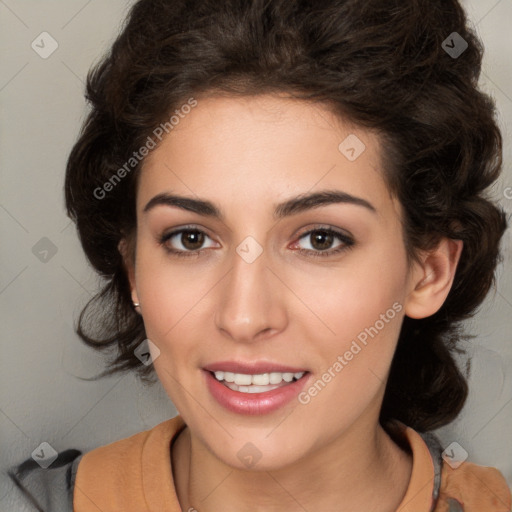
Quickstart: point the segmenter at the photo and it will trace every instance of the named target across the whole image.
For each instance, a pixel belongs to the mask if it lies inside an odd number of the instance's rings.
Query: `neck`
[[[412,469],[412,457],[397,446],[376,420],[371,427],[362,428],[358,425],[353,427],[319,449],[291,465],[272,471],[240,470],[228,466],[216,457],[186,428],[180,434],[173,445],[172,462],[177,494],[182,510],[187,511],[211,512],[221,510],[227,512],[286,511],[323,510],[381,512],[392,512],[396,510],[406,492]]]

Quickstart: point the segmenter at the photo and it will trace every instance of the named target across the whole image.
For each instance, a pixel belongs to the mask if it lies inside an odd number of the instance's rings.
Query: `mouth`
[[[228,388],[236,392],[253,394],[266,392],[283,387],[293,382],[300,380],[307,372],[303,371],[293,373],[289,372],[275,372],[255,374],[251,374],[237,373],[219,370],[210,373],[216,380]]]
[[[311,374],[308,370],[264,364],[258,365],[224,364],[220,363],[203,369],[207,387],[212,397],[222,406],[231,412],[248,415],[259,415],[273,412],[291,402],[305,386]]]

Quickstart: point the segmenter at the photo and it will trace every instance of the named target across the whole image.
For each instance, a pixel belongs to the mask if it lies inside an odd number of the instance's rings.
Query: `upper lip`
[[[283,373],[293,373],[305,372],[309,371],[303,368],[287,366],[282,364],[265,361],[242,362],[232,361],[218,361],[204,366],[203,369],[211,372],[222,371],[244,374],[260,374],[276,372]]]

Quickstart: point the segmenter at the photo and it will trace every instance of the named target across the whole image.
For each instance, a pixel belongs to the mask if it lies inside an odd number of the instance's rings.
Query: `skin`
[[[440,308],[450,290],[463,242],[444,239],[436,248],[408,267],[402,235],[400,204],[390,194],[383,177],[381,156],[385,150],[376,134],[338,119],[327,108],[277,94],[238,98],[214,96],[198,98],[198,104],[148,156],[142,169],[137,195],[137,223],[135,264],[127,257],[126,240],[119,245],[126,262],[134,301],[139,303],[148,338],[161,350],[154,363],[159,379],[187,425],[173,445],[172,462],[178,497],[183,510],[226,511],[395,511],[407,489],[412,469],[412,458],[392,441],[378,421],[388,373],[405,313],[414,319],[430,316]],[[231,412],[217,403],[206,388],[201,367],[220,360],[266,360],[309,369],[312,384],[347,351],[357,335],[377,321],[396,302],[403,308],[307,405],[295,400],[273,413],[249,417]],[[298,195],[323,190],[340,190],[370,202],[377,212],[352,204],[328,204],[277,220],[272,215],[274,205]],[[224,213],[223,222],[172,206],[159,205],[145,213],[143,208],[154,196],[164,192],[209,200]],[[335,255],[314,258],[312,252],[321,252],[313,237],[302,234],[319,226],[346,232],[356,243]],[[203,252],[181,258],[168,253],[158,240],[162,234],[190,224],[206,233],[203,245],[177,235],[165,245],[184,251],[199,247]],[[367,147],[355,161],[349,161],[337,147],[349,134],[355,134]],[[264,252],[249,264],[235,250],[248,235],[255,239]],[[238,459],[237,452],[249,441],[258,448],[262,458],[249,469]],[[335,236],[327,250],[345,245]]]

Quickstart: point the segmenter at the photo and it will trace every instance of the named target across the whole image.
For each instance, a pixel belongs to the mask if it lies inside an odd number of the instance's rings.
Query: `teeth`
[[[224,372],[224,380],[227,382],[234,382],[234,380],[235,374],[230,372]]]
[[[253,384],[257,385],[264,386],[268,385],[270,382],[270,378],[269,374],[258,374],[253,376],[247,375],[249,379],[249,383],[243,383],[246,384]],[[279,382],[274,383],[278,385]],[[238,384],[237,380],[235,383]]]
[[[234,374],[234,383],[239,386],[243,386],[243,385],[247,386],[252,384],[253,377],[251,375],[239,374]]]
[[[244,387],[250,386],[255,389],[258,386],[278,385],[283,381],[287,383],[292,382],[294,378],[297,380],[303,376],[305,372],[289,373],[288,372],[284,373],[276,372],[251,375],[220,371],[215,371],[215,377],[218,381],[222,381]],[[247,392],[262,392],[252,390]],[[265,388],[265,392],[269,389]]]
[[[269,374],[269,383],[272,384],[279,384],[282,380],[282,374],[280,373],[274,373],[274,372]]]
[[[225,385],[234,391],[246,393],[261,393],[275,389],[282,386],[277,385],[267,386],[258,386],[254,385],[248,386],[238,386],[234,383],[226,383]]]

